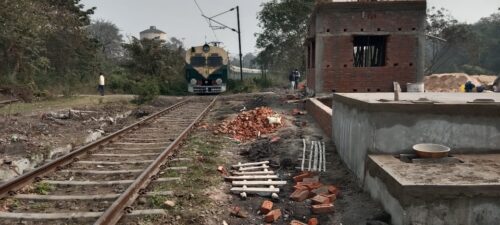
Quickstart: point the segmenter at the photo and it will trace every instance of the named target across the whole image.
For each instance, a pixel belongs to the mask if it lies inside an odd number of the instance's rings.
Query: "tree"
[[[304,56],[303,44],[305,40],[307,28],[307,22],[314,7],[314,0],[275,0],[268,2],[262,4],[263,8],[258,14],[259,26],[263,29],[262,33],[257,34],[257,47],[263,50],[258,54],[256,62],[265,63],[268,69],[281,72],[294,68],[304,68]]]
[[[152,40],[146,39],[140,40],[134,37],[131,42],[131,43],[123,45],[126,53],[126,59],[123,65],[129,72],[129,79],[134,81],[137,85],[135,86],[144,88],[144,83],[155,86],[151,88],[157,88],[161,94],[166,94],[177,93],[182,91],[185,92],[184,78],[183,74],[184,62],[183,54],[184,50],[180,48],[173,49],[162,40]]]
[[[123,49],[122,47],[123,37],[120,33],[119,29],[116,25],[111,22],[102,20],[97,20],[85,29],[89,34],[91,38],[97,41],[102,52],[107,59],[117,59],[123,56]]]

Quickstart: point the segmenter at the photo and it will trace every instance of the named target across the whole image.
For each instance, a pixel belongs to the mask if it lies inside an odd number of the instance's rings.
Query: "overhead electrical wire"
[[[202,16],[203,17],[204,17],[207,22],[208,25],[210,29],[211,29],[215,39],[216,39],[217,43],[219,41],[215,31],[214,28],[209,20],[210,19],[205,18],[205,15],[202,9],[198,3],[197,0],[193,0],[200,12]]]

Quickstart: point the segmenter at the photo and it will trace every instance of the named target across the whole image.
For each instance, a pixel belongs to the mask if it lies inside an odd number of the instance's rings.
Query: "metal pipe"
[[[306,145],[306,143],[305,139],[301,139],[303,140],[303,149],[302,160],[301,167],[301,171],[304,171],[305,155]]]
[[[309,160],[308,171],[311,171],[311,167],[313,154],[314,144],[316,142],[312,141],[311,143],[311,147],[309,156]]]

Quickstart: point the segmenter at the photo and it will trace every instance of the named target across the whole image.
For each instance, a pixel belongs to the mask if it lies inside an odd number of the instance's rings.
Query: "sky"
[[[81,0],[86,7],[96,6],[97,10],[92,19],[103,19],[114,23],[119,27],[126,40],[132,36],[138,37],[140,32],[154,25],[159,29],[167,33],[168,37],[175,37],[182,40],[187,47],[199,45],[216,40],[221,41],[234,57],[238,52],[238,37],[235,32],[228,30],[215,30],[216,38],[193,0]],[[255,34],[261,31],[258,25],[257,14],[261,8],[261,4],[271,0],[197,0],[204,14],[210,17],[239,5],[240,11],[242,38],[242,54],[258,52],[255,46],[256,39]],[[446,8],[459,22],[476,23],[480,18],[488,16],[495,12],[499,12],[500,0],[428,0],[428,7]],[[215,18],[230,27],[237,29],[236,10]]]

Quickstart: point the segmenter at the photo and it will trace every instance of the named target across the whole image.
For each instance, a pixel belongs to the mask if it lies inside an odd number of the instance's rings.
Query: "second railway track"
[[[159,193],[146,191],[147,186],[154,183],[169,182],[175,182],[178,178],[174,177],[166,178],[158,178],[159,170],[182,170],[187,168],[179,167],[168,167],[168,161],[180,161],[189,159],[173,159],[172,155],[180,143],[194,126],[209,110],[217,98],[206,99],[202,98],[182,101],[147,118],[108,136],[94,143],[87,145],[30,172],[5,183],[0,186],[0,194],[3,198],[0,202],[5,206],[9,201],[17,206],[0,213],[0,224],[58,224],[116,224],[125,215],[136,215],[159,214],[165,213],[163,209],[151,209],[135,210],[131,208],[135,200],[141,195],[151,196],[172,194],[165,192]]]

